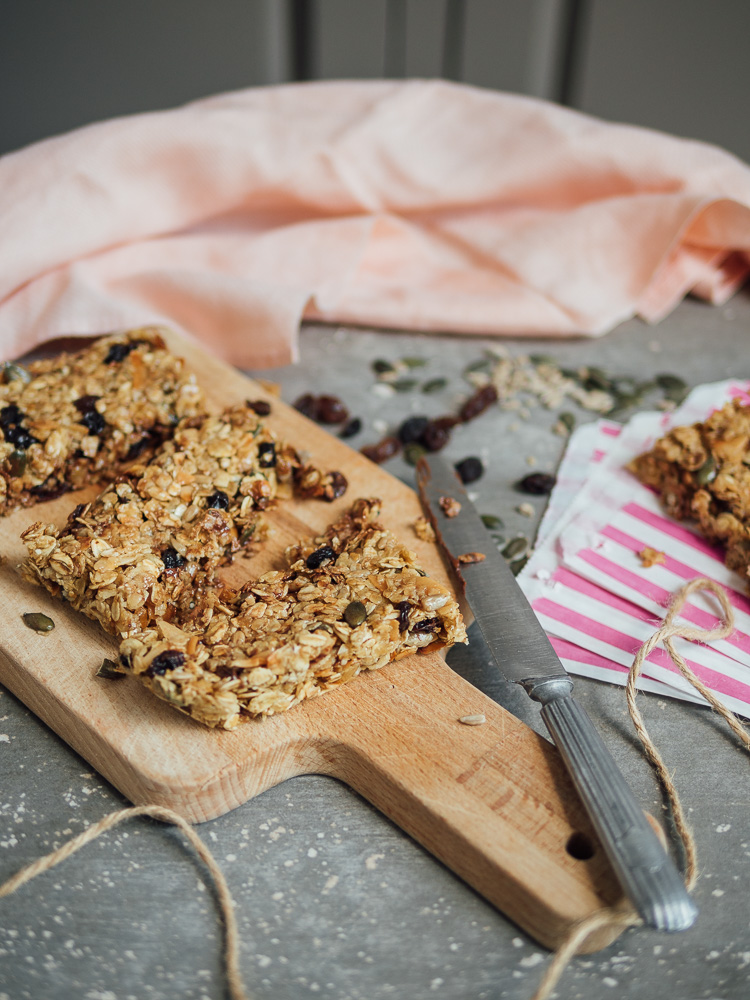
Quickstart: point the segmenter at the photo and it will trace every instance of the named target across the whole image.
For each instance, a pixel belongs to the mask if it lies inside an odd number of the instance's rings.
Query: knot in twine
[[[641,646],[630,669],[626,691],[630,715],[649,761],[655,769],[667,797],[685,856],[685,884],[690,891],[697,881],[697,859],[695,841],[687,823],[677,791],[662,759],[648,733],[636,703],[636,683],[648,655],[659,643],[663,643],[673,661],[683,675],[727,723],[746,748],[750,749],[750,735],[693,672],[673,645],[676,637],[704,642],[728,637],[734,629],[734,614],[726,592],[720,585],[706,578],[696,578],[676,593],[661,627]],[[239,937],[233,902],[224,876],[207,846],[189,824],[173,810],[158,806],[139,806],[112,812],[57,850],[28,865],[0,886],[0,898],[7,896],[38,875],[49,870],[119,823],[132,817],[145,816],[178,826],[206,865],[216,887],[219,906],[225,929],[225,966],[229,1000],[250,1000],[243,987],[239,969]],[[621,905],[600,910],[576,924],[553,958],[532,1000],[546,1000],[574,955],[592,932],[605,927],[620,929],[641,925],[642,920],[626,900]],[[723,619],[712,630],[674,623],[690,594],[702,590],[712,592],[720,602]]]

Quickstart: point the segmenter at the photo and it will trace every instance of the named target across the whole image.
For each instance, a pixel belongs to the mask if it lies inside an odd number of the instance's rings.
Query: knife
[[[673,861],[669,857],[588,715],[572,695],[573,683],[506,562],[497,549],[455,472],[439,456],[420,457],[416,472],[420,496],[443,551],[447,554],[484,638],[502,674],[522,686],[532,699],[542,704],[541,716],[567,767],[609,859],[629,899],[646,924],[664,931],[680,931],[691,927],[698,912]],[[472,555],[484,556],[472,563]]]

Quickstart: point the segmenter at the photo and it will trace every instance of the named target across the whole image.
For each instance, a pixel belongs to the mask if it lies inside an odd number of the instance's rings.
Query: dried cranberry
[[[348,439],[357,435],[362,430],[362,422],[360,418],[353,418],[347,422],[339,434],[339,438],[344,439]]]
[[[463,484],[468,484],[477,481],[484,473],[484,467],[482,462],[479,458],[471,456],[455,464],[455,468]]]
[[[124,360],[135,348],[138,345],[135,342],[131,343],[117,343],[111,346],[109,351],[104,361],[105,364],[118,363]]]
[[[276,455],[275,444],[272,442],[262,442],[258,448],[258,460],[260,468],[269,468],[276,466]]]
[[[146,674],[150,676],[163,675],[168,671],[176,669],[183,665],[186,658],[184,653],[179,650],[168,650],[156,656],[147,669]]]
[[[418,441],[430,422],[426,416],[412,416],[404,421],[400,426],[397,433],[400,440],[404,445]]]
[[[515,484],[517,489],[525,493],[533,495],[545,495],[550,493],[556,484],[556,476],[544,473],[533,473],[524,477]]]
[[[359,451],[376,464],[381,464],[398,453],[401,447],[401,442],[395,436],[388,436],[376,444],[362,447]]]
[[[252,400],[246,400],[247,407],[260,416],[268,416],[271,412],[271,405],[269,402],[262,400],[250,401]]]
[[[437,632],[440,628],[442,623],[440,617],[434,617],[428,618],[414,624],[410,631],[413,633]]]
[[[174,548],[170,547],[162,551],[161,556],[162,562],[164,563],[165,569],[173,569],[178,568],[184,565],[186,560]]]
[[[18,425],[12,425],[4,429],[4,434],[5,440],[14,445],[17,449],[24,450],[28,449],[32,443],[37,443],[38,439],[33,436],[24,428]]]
[[[317,420],[317,398],[310,393],[306,393],[298,398],[292,406],[309,419]]]
[[[479,389],[464,403],[459,412],[459,416],[462,422],[467,422],[478,416],[490,406],[497,401],[498,397],[496,388],[491,384],[487,384]]]
[[[344,405],[337,397],[330,395],[321,395],[317,401],[317,415],[316,419],[323,424],[336,424],[343,423],[348,419],[349,415],[347,408]]]
[[[8,427],[21,423],[25,416],[16,404],[10,404],[0,409],[0,427],[5,432]]]
[[[429,452],[436,452],[440,450],[447,444],[450,439],[450,431],[434,422],[430,422],[420,437],[420,442]]]
[[[324,545],[310,554],[306,560],[306,564],[307,568],[313,570],[319,568],[322,564],[336,559],[336,553],[330,546]]]
[[[409,623],[409,614],[411,607],[410,603],[407,601],[403,601],[396,604],[396,607],[399,612],[399,632],[402,633],[407,631]]]

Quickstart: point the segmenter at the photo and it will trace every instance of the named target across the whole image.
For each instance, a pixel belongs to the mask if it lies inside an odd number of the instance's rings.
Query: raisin
[[[92,412],[96,409],[95,405],[100,397],[95,395],[85,395],[74,401],[74,405],[81,414]]]
[[[404,445],[419,441],[421,437],[430,422],[428,418],[424,416],[412,416],[404,421],[400,426],[397,433],[399,439]]]
[[[431,421],[425,429],[420,438],[420,442],[429,452],[436,452],[440,450],[447,444],[450,439],[450,431],[447,429]]]
[[[498,397],[496,388],[492,384],[488,384],[478,389],[464,404],[459,411],[459,417],[462,422],[467,422],[475,418],[485,411],[488,407],[497,401]]]
[[[274,442],[262,442],[258,448],[258,460],[260,468],[269,468],[276,466],[276,451]]]
[[[165,569],[173,569],[178,568],[184,565],[186,561],[184,557],[179,554],[174,548],[170,547],[162,551],[161,556],[162,562],[164,563]]]
[[[338,424],[343,423],[348,420],[349,414],[347,409],[341,401],[337,397],[330,395],[321,395],[317,401],[317,420],[324,424]]]
[[[10,404],[0,409],[0,428],[5,432],[8,427],[19,424],[24,419],[24,415],[16,404]]]
[[[69,516],[69,520],[71,523],[78,519],[83,512],[86,508],[86,504],[81,503],[76,506],[73,510]]]
[[[122,361],[134,350],[137,345],[136,343],[117,343],[112,345],[104,361],[105,364],[118,363]]]
[[[336,553],[330,546],[324,545],[310,554],[306,560],[306,564],[307,568],[313,570],[319,568],[322,564],[336,559]]]
[[[99,436],[106,427],[106,423],[102,415],[97,410],[92,410],[83,414],[80,421],[87,429],[90,435]]]
[[[472,456],[465,459],[455,464],[455,468],[463,484],[468,484],[477,481],[484,473],[484,466],[480,459]]]
[[[432,425],[441,429],[450,430],[461,422],[458,416],[450,414],[433,419],[431,422]]]
[[[230,501],[227,494],[222,491],[218,490],[207,498],[207,507],[213,509],[228,510]]]
[[[24,450],[28,449],[32,443],[38,443],[38,439],[33,436],[24,428],[18,425],[13,425],[4,429],[5,440],[14,445],[17,449]]]
[[[323,492],[323,499],[329,502],[333,501],[344,495],[348,487],[348,482],[342,473],[335,471],[330,471],[324,479]]]
[[[428,618],[414,624],[410,631],[413,633],[430,633],[438,631],[442,625],[440,617],[434,617]]]
[[[269,402],[262,400],[250,401],[252,400],[246,400],[247,407],[260,416],[268,416],[271,412],[271,405]]]
[[[357,435],[362,430],[362,422],[360,418],[353,418],[347,422],[339,434],[339,438],[344,439],[348,439]]]
[[[306,393],[298,398],[292,406],[309,419],[317,420],[317,398],[310,393]]]
[[[41,484],[30,489],[29,492],[39,500],[43,501],[55,499],[67,492],[71,487],[66,483],[58,479],[54,476],[50,476]]]
[[[550,493],[556,484],[556,476],[544,473],[533,473],[524,477],[515,484],[517,489],[525,493],[533,495],[545,495]]]
[[[381,464],[398,453],[401,447],[401,443],[397,437],[389,436],[383,439],[375,445],[366,446],[360,449],[360,452],[376,464]]]
[[[399,632],[402,633],[407,631],[409,623],[409,615],[411,607],[410,603],[407,601],[403,601],[396,604],[396,607],[399,612]]]
[[[168,650],[156,656],[145,672],[148,676],[164,675],[167,671],[176,669],[183,665],[186,658],[184,653],[179,650]]]

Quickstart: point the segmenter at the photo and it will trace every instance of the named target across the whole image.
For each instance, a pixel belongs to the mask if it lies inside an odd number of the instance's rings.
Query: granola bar
[[[379,501],[361,500],[323,535],[287,550],[289,569],[266,573],[237,590],[207,590],[190,615],[179,621],[160,619],[151,628],[126,638],[120,646],[121,663],[157,695],[208,726],[234,729],[243,718],[279,713],[354,678],[360,671],[374,669],[412,653],[467,641],[460,610],[448,590],[417,568],[414,555],[377,522]]]
[[[132,464],[90,504],[76,506],[62,530],[39,521],[31,525],[22,535],[29,554],[23,570],[25,577],[58,595],[120,638],[151,626],[157,619],[170,620],[183,614],[202,589],[213,585],[214,571],[257,534],[261,512],[288,489],[300,461],[292,448],[278,444],[258,414],[249,405],[237,405],[220,414],[184,419],[150,462]]]
[[[203,396],[193,376],[185,373],[182,359],[170,354],[157,327],[146,327],[99,339],[81,352],[33,362],[25,367],[5,363],[0,381],[0,515],[80,487],[112,478],[126,463],[155,448],[172,433],[178,420],[205,412]]]
[[[712,414],[705,422],[675,428],[656,442],[653,449],[630,462],[629,468],[644,484],[654,487],[660,494],[667,512],[678,519],[695,518],[705,538],[726,545],[726,566],[750,577],[750,407],[734,400]]]

